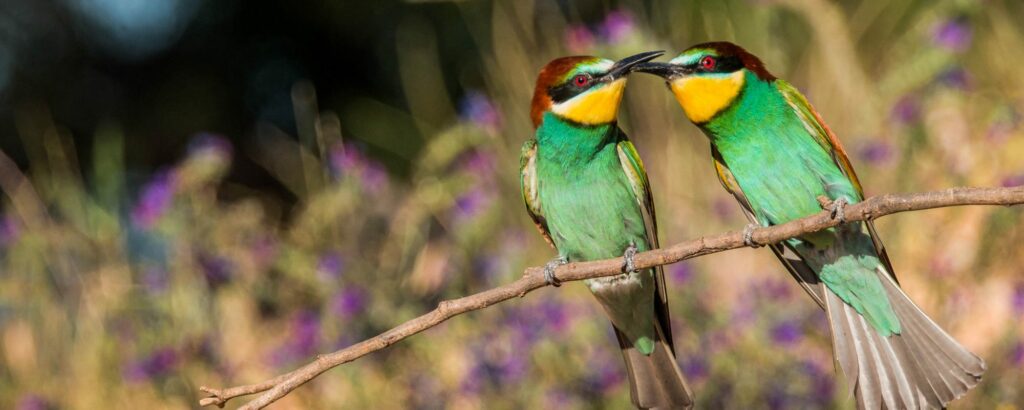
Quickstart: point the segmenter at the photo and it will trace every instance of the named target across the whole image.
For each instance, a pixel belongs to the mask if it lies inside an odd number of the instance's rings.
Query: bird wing
[[[642,212],[648,241],[652,250],[660,247],[657,235],[656,214],[648,177],[642,161],[634,145],[627,139],[625,134],[620,130],[621,139],[616,145],[619,160],[630,186]],[[662,265],[654,268],[655,273],[656,293],[658,297],[655,308],[657,318],[670,348],[674,351],[667,298],[667,292]]]
[[[814,301],[824,309],[825,308],[823,291],[816,273],[811,269],[789,244],[783,242],[768,246],[791,274]],[[751,223],[761,224],[754,212],[748,200],[736,181],[731,171],[725,163],[716,147],[712,144],[711,149],[716,171],[720,181],[725,189],[736,198],[741,205],[745,215]]]
[[[845,150],[838,139],[807,100],[805,96],[789,83],[782,80],[776,80],[777,88],[801,121],[808,132],[831,156],[835,164],[850,181],[862,200],[864,196],[862,187]],[[876,231],[872,221],[868,220],[866,224],[877,254],[894,280],[896,280],[895,274],[883,243]]]
[[[552,248],[556,248],[550,235],[546,220],[543,213],[539,193],[539,188],[536,167],[537,144],[535,139],[529,139],[522,145],[520,163],[521,190],[529,215],[545,240]]]

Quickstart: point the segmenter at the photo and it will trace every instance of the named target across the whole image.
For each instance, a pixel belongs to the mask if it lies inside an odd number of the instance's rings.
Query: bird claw
[[[565,256],[558,256],[545,264],[543,272],[544,272],[544,278],[547,284],[555,287],[559,287],[561,285],[561,281],[556,278],[554,274],[557,267],[567,264],[569,262]]]
[[[761,226],[755,223],[750,223],[744,227],[743,235],[744,243],[747,247],[758,248],[762,246],[762,245],[755,242],[752,237],[753,231]]]
[[[623,255],[624,261],[624,273],[630,273],[636,271],[635,261],[634,259],[638,249],[635,244],[631,242],[625,250]]]
[[[841,197],[834,200],[829,204],[827,209],[829,210],[832,218],[839,221],[840,225],[841,224],[846,222],[845,213],[845,207],[848,203],[846,199]]]

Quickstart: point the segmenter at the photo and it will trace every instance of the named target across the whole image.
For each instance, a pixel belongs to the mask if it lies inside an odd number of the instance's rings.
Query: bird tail
[[[865,409],[896,408],[916,409],[923,408],[943,408],[950,402],[962,396],[979,382],[986,368],[983,360],[967,350],[942,329],[913,303],[880,263],[875,271],[881,281],[901,327],[901,332],[884,337],[856,310],[831,291],[824,291],[825,307],[831,327],[835,355],[848,380],[859,408]]]
[[[625,360],[630,386],[631,401],[640,409],[689,409],[693,407],[693,393],[689,388],[677,364],[675,356],[660,327],[656,323],[657,333],[657,338],[653,352],[649,355],[645,355],[633,347],[633,343],[619,330],[615,331]]]

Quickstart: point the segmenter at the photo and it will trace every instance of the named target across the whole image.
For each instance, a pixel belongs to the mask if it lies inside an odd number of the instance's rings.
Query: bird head
[[[747,81],[772,81],[776,78],[765,69],[763,64],[758,58],[739,46],[728,42],[711,42],[696,45],[684,51],[667,63],[648,62],[638,66],[633,70],[662,76],[665,80],[689,119],[696,124],[706,123],[735,102],[740,95]]]
[[[575,56],[558,58],[548,63],[539,74],[532,102],[531,117],[535,128],[540,126],[545,113],[550,112],[566,120],[583,125],[602,125],[614,122],[624,90],[627,76],[637,65],[651,60],[661,55],[663,51],[654,51],[635,55],[616,61],[589,56]]]

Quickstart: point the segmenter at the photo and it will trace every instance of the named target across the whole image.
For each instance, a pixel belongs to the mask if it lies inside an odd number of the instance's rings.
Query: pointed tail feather
[[[856,398],[858,408],[869,409],[894,408],[941,408],[963,395],[978,383],[985,370],[985,363],[957,342],[917,307],[884,270],[880,265],[877,272],[902,328],[900,334],[884,337],[860,314],[831,291],[825,291],[825,306],[831,326],[835,355],[846,376]]]
[[[616,334],[625,360],[630,386],[631,401],[640,409],[688,409],[693,407],[693,395],[677,365],[675,356],[658,326],[658,339],[655,344],[655,350],[649,355],[644,355],[634,348],[625,336],[616,329]]]

